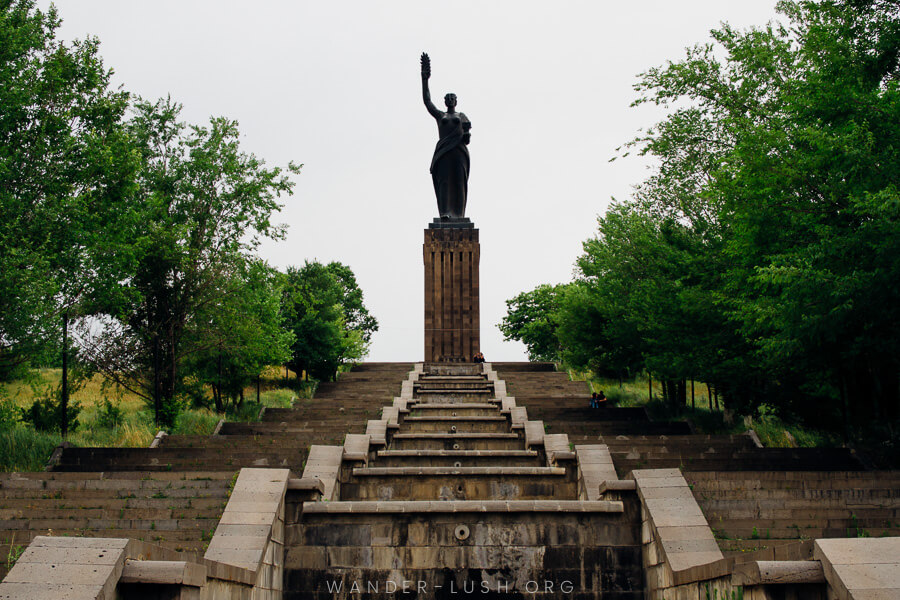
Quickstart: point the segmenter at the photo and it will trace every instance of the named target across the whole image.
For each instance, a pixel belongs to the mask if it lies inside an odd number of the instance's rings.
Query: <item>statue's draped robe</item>
[[[436,146],[431,165],[431,172],[439,210],[441,216],[464,217],[467,195],[467,183],[470,166],[469,152],[466,146],[468,133],[471,123],[464,113],[445,113],[438,122],[441,136]]]

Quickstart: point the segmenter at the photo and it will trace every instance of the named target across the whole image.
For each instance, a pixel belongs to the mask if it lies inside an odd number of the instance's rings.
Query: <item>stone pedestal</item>
[[[480,347],[479,278],[480,245],[478,231],[470,221],[466,218],[435,220],[424,233],[425,297],[425,362],[469,362]]]

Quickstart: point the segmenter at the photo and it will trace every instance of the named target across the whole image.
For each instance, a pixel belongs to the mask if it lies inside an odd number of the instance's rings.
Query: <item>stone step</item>
[[[233,471],[247,465],[267,466],[287,464],[295,464],[304,460],[307,453],[299,449],[289,450],[282,452],[242,452],[236,451],[225,454],[214,448],[202,449],[174,448],[164,453],[160,451],[159,456],[136,455],[108,456],[91,460],[83,457],[69,457],[54,467],[59,470],[72,470],[92,471],[99,467],[111,471],[124,466],[148,465],[148,470],[173,470],[175,465],[183,465],[196,464],[223,471],[223,467],[234,467]],[[188,454],[183,453],[192,450],[202,450],[199,452]]]
[[[317,515],[337,514],[348,515],[365,515],[389,513],[434,513],[438,514],[457,513],[528,513],[532,512],[593,513],[621,513],[625,511],[621,501],[514,500],[476,501],[442,500],[444,501],[355,501],[303,502],[303,515],[309,515],[313,521]]]
[[[451,405],[440,403],[433,404],[431,403],[415,403],[408,406],[408,409],[413,410],[444,410],[448,409],[459,410],[474,409],[497,410],[499,409],[498,404],[487,402],[483,402],[479,403],[455,403]]]
[[[413,369],[415,363],[401,362],[365,362],[353,366],[349,372],[342,374],[342,377],[350,375],[355,375],[361,373],[383,372],[398,373],[407,373]]]
[[[421,374],[416,382],[420,384],[436,383],[440,383],[444,382],[449,383],[488,383],[493,384],[486,377],[485,375],[458,375],[454,376],[446,375],[439,375]]]
[[[814,528],[843,530],[843,532],[839,537],[845,536],[848,529],[857,527],[864,528],[881,528],[888,529],[892,528],[900,529],[900,523],[894,523],[882,517],[866,518],[847,518],[841,517],[821,518],[817,516],[810,517],[793,516],[789,518],[743,518],[731,519],[714,524],[726,531],[735,533],[734,537],[749,537],[755,527],[760,536],[764,529],[787,529],[800,530]]]
[[[117,491],[124,490],[137,493],[154,493],[160,490],[185,490],[185,493],[197,492],[218,493],[226,493],[230,482],[225,480],[171,480],[139,479],[91,478],[82,480],[74,479],[23,479],[8,479],[0,481],[0,495],[17,490],[38,494],[60,491]]]
[[[465,403],[443,404],[431,404],[417,403],[407,406],[411,416],[483,416],[500,416],[499,412],[500,408],[499,404],[487,403]]]
[[[791,471],[820,470],[824,462],[818,458],[791,457],[790,455],[780,454],[772,456],[738,453],[732,456],[724,457],[715,454],[677,457],[660,457],[649,460],[645,459],[624,459],[621,454],[613,454],[613,460],[617,471],[622,478],[634,469],[680,468],[687,473],[695,470],[702,471],[769,471],[782,469]],[[848,456],[845,460],[835,460],[835,468],[842,469],[855,466],[856,461]]]
[[[767,490],[757,490],[737,496],[725,496],[718,494],[710,494],[701,490],[694,490],[695,496],[706,506],[713,508],[719,507],[736,509],[751,506],[762,509],[813,507],[880,507],[885,508],[900,507],[900,491],[893,489],[879,489],[871,490],[862,489],[858,490],[847,490],[845,494],[836,493],[832,490],[803,490],[781,491],[777,494],[769,494]]]
[[[297,417],[308,415],[327,417],[331,416],[340,417],[351,415],[363,415],[377,410],[370,403],[363,401],[358,403],[341,404],[336,412],[334,402],[314,400],[301,400],[292,408],[267,408],[264,414],[264,418],[280,418]]]
[[[700,440],[683,439],[690,436],[679,436],[675,438],[665,439],[665,435],[661,439],[644,439],[614,440],[606,439],[606,443],[611,452],[625,453],[632,452],[652,453],[691,452],[745,452],[754,448],[749,445],[742,440]]]
[[[691,474],[691,480],[696,485],[758,485],[762,484],[768,487],[779,485],[798,486],[813,482],[826,482],[830,485],[841,485],[847,481],[851,486],[860,483],[874,483],[887,481],[896,482],[900,481],[900,471],[861,471],[857,470],[831,471],[806,471],[794,472],[786,470],[763,473],[718,472],[714,471],[696,471]]]
[[[4,489],[0,504],[8,499],[64,499],[74,502],[82,498],[85,502],[92,499],[107,498],[142,498],[165,497],[173,499],[180,498],[225,498],[228,493],[220,490],[206,489],[175,489],[171,490],[157,489],[124,488],[116,489],[84,489],[72,488],[70,489],[50,489],[38,491],[27,489]]]
[[[720,549],[726,557],[744,555],[749,552],[754,552],[773,549],[781,546],[785,546],[798,543],[796,539],[771,539],[757,539],[721,539],[717,540]]]
[[[497,414],[493,415],[426,415],[416,416],[418,415],[404,417],[403,423],[418,423],[433,422],[453,424],[459,423],[478,422],[505,423],[509,422],[508,417]]]
[[[731,526],[737,522],[746,520],[769,519],[787,524],[798,520],[826,522],[839,521],[848,523],[853,522],[866,523],[870,525],[888,527],[900,517],[900,509],[896,508],[856,507],[822,507],[810,506],[779,509],[765,509],[755,510],[751,507],[741,508],[700,506],[710,522],[721,522]]]
[[[614,436],[669,435],[690,435],[692,432],[689,425],[683,422],[657,422],[649,421],[645,423],[625,421],[605,421],[589,422],[581,421],[575,422],[559,421],[551,417],[545,416],[541,419],[551,423],[562,430],[568,432],[570,436]],[[517,398],[517,403],[529,407],[528,401],[522,402]]]
[[[587,395],[571,402],[557,402],[555,407],[544,406],[540,403],[528,402],[527,398],[521,398],[522,403],[528,407],[529,411],[536,419],[595,423],[618,422],[622,421],[626,422],[647,423],[649,419],[644,408],[640,407],[609,407],[602,409],[591,409],[588,404],[591,396]]]
[[[103,461],[61,464],[54,467],[53,472],[65,471],[74,472],[88,472],[101,468],[109,472],[126,472],[131,471],[159,473],[177,471],[204,469],[210,469],[233,473],[242,468],[249,467],[263,467],[301,469],[306,458],[306,453],[300,454],[290,460],[280,457],[261,457],[257,454],[247,458],[235,458],[224,456],[220,453],[211,451],[209,455],[199,456],[194,458],[149,460],[145,462],[138,459],[118,461],[114,459]]]
[[[900,485],[896,482],[847,482],[840,486],[829,487],[828,481],[820,481],[811,485],[806,482],[800,486],[779,485],[770,487],[752,486],[714,487],[702,486],[695,484],[693,489],[696,496],[724,501],[743,501],[749,499],[760,501],[782,501],[796,499],[820,501],[833,501],[850,502],[857,500],[875,499],[900,501]]]
[[[461,416],[453,417],[435,416],[405,417],[400,424],[400,433],[439,432],[447,433],[460,432],[510,433],[510,422],[506,416]]]
[[[534,451],[518,450],[504,451],[474,450],[384,450],[378,452],[369,465],[376,467],[417,467],[421,466],[442,467],[506,466],[531,467],[543,466],[544,462],[540,454]]]
[[[228,498],[227,494],[217,495],[173,498],[135,497],[131,495],[117,496],[88,496],[71,494],[71,498],[62,498],[6,497],[0,498],[0,510],[10,510],[23,511],[31,509],[40,510],[90,510],[97,509],[115,511],[124,510],[157,509],[211,511],[220,510]]]
[[[86,529],[67,527],[54,528],[51,533],[46,529],[27,530],[21,529],[4,531],[0,534],[5,544],[26,545],[35,537],[42,536],[104,538],[124,538],[141,539],[145,541],[167,541],[180,543],[184,548],[205,551],[205,546],[211,538],[217,524],[213,524],[209,529],[162,530],[152,529]]]
[[[464,394],[474,394],[483,395],[491,398],[494,394],[494,389],[492,385],[480,385],[476,386],[467,384],[465,385],[447,385],[443,384],[439,385],[423,385],[415,384],[413,390],[413,396],[418,397],[431,394],[449,394],[453,395]]]
[[[419,449],[411,450],[391,450],[380,450],[375,454],[379,457],[464,457],[468,458],[477,457],[516,458],[523,457],[534,457],[539,456],[538,452],[531,450],[426,450]]]
[[[557,373],[562,376],[567,377],[566,373],[557,372],[555,364],[551,362],[499,362],[495,363],[491,362],[491,367],[501,375],[501,372],[520,373],[532,373],[536,372],[545,373]]]
[[[271,434],[257,438],[243,435],[220,434],[215,436],[167,436],[163,438],[159,448],[163,449],[196,448],[209,449],[213,448],[217,450],[228,449],[243,449],[268,452],[274,448],[305,450],[312,442],[306,439],[299,439],[294,435],[279,435]]]
[[[221,501],[218,506],[218,512],[203,509],[187,508],[175,508],[164,506],[157,508],[93,508],[83,507],[49,508],[45,509],[29,506],[18,508],[4,508],[0,505],[0,521],[55,519],[97,519],[110,520],[114,519],[125,520],[195,519],[219,518],[219,514],[224,508],[225,502]]]
[[[389,448],[399,450],[412,450],[416,449],[433,450],[524,450],[524,440],[514,433],[464,433],[455,434],[443,433],[396,433],[391,438]]]
[[[736,435],[683,434],[679,435],[655,434],[633,434],[613,437],[607,441],[611,444],[677,444],[708,445],[726,445],[730,444],[750,448],[756,448],[750,436],[742,434]]]
[[[106,470],[112,472],[128,472],[132,471],[153,472],[165,472],[201,468],[217,468],[224,472],[232,473],[243,468],[284,468],[302,471],[304,461],[291,461],[260,459],[241,461],[237,461],[229,459],[225,460],[220,463],[209,460],[197,459],[180,461],[172,461],[165,464],[123,463],[124,464],[112,463],[103,465]],[[73,472],[89,471],[96,467],[89,465],[76,465],[63,465],[55,468]]]
[[[352,481],[341,484],[340,495],[341,500],[552,500],[577,500],[577,483],[562,474],[534,474],[510,472],[502,475],[487,473],[492,470],[510,471],[506,469],[487,468],[482,475],[465,472],[461,469],[434,469],[434,474],[406,475],[401,476],[394,474],[355,476]],[[393,473],[395,469],[386,471]]]
[[[139,539],[182,553],[182,560],[191,560],[196,561],[202,558],[208,543],[208,536],[197,536],[195,532],[191,532],[192,539],[173,539],[172,532],[140,531],[119,531],[113,530],[96,532],[88,530],[60,530],[52,532],[54,536],[79,537],[117,537]],[[0,556],[8,557],[12,556],[11,548],[22,549],[28,545],[35,536],[47,536],[48,531],[18,531],[16,536],[12,538],[5,537],[12,532],[4,532],[0,533],[5,542],[0,542]],[[9,570],[8,562],[4,559],[0,564],[0,581],[7,576]],[[210,537],[212,532],[207,532]]]
[[[471,389],[476,391],[493,390],[496,382],[482,377],[436,377],[422,376],[418,380],[412,381],[413,389],[436,390],[446,389],[451,391]]]
[[[795,540],[804,540],[824,538],[866,537],[893,537],[900,536],[900,527],[888,527],[882,523],[857,523],[840,520],[815,520],[779,521],[761,520],[756,522],[745,522],[740,525],[714,525],[713,530],[718,539],[768,540],[772,539]]]
[[[465,363],[448,364],[446,363],[425,363],[421,376],[480,376],[485,372],[481,364]]]
[[[207,531],[215,528],[220,518],[189,518],[181,519],[175,518],[152,520],[153,519],[84,518],[76,514],[69,518],[52,518],[0,519],[0,530],[17,530],[54,531],[75,529],[102,530],[117,529],[121,530],[176,531],[181,532],[193,530],[202,531]]]
[[[196,458],[211,458],[243,460],[258,457],[274,457],[291,458],[303,452],[304,448],[258,448],[250,447],[245,449],[237,448],[227,456],[223,456],[217,447],[176,447],[168,448],[163,446],[158,448],[67,448],[63,452],[60,460],[61,464],[101,464],[106,461],[143,461],[152,464],[160,464],[167,461]]]
[[[33,480],[53,482],[74,481],[112,480],[117,481],[140,481],[141,485],[152,486],[158,484],[146,482],[173,481],[185,481],[208,482],[204,485],[213,486],[218,482],[230,483],[231,475],[215,471],[208,471],[197,470],[188,472],[144,474],[140,473],[109,473],[100,471],[77,473],[55,472],[0,472],[0,488],[9,480],[17,481],[24,480]]]
[[[566,476],[566,469],[559,467],[361,467],[352,469],[352,475],[356,477],[382,477],[393,476],[397,477],[444,476],[492,477],[517,476]]]
[[[494,393],[492,389],[475,390],[477,389],[462,390],[445,389],[418,389],[414,390],[414,398],[428,403],[477,402],[483,402],[487,399],[493,398]]]

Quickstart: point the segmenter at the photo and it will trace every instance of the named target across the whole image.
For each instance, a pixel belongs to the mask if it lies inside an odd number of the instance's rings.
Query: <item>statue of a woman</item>
[[[427,110],[437,121],[439,136],[431,164],[431,172],[438,205],[439,215],[443,218],[461,218],[465,216],[467,196],[467,186],[470,164],[469,152],[466,146],[470,140],[471,121],[462,113],[456,112],[457,99],[455,94],[449,93],[445,95],[446,112],[441,111],[431,102],[428,81],[431,73],[429,56],[424,52],[421,57],[421,68],[423,99]]]

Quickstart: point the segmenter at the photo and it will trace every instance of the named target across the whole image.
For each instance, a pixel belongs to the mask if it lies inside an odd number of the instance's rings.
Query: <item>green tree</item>
[[[498,327],[506,340],[516,340],[525,344],[529,359],[533,361],[558,361],[560,357],[560,346],[557,334],[559,326],[558,322],[561,297],[565,292],[567,285],[550,286],[545,284],[527,292],[523,292],[513,298],[506,301],[507,313]]]
[[[792,21],[790,27],[774,26],[741,32],[725,27],[712,33],[715,43],[691,49],[686,59],[646,73],[640,85],[642,100],[673,107],[669,117],[640,141],[645,151],[663,159],[659,174],[646,188],[661,206],[678,206],[681,190],[708,210],[721,234],[725,265],[720,301],[756,356],[752,359],[768,372],[769,384],[756,386],[755,402],[775,400],[794,411],[832,415],[843,406],[844,420],[897,417],[900,406],[898,343],[900,271],[896,258],[898,231],[898,168],[900,23],[893,1],[781,2],[778,9]]]
[[[578,281],[568,291],[556,315],[563,360],[602,371],[640,364],[663,379],[669,396],[681,401],[686,377],[712,382],[735,408],[750,409],[764,402],[812,418],[844,423],[893,420],[900,414],[900,239],[898,183],[900,172],[900,30],[896,2],[885,0],[782,1],[778,8],[790,23],[738,31],[726,25],[712,32],[712,42],[688,49],[686,57],[640,75],[637,104],[652,103],[666,108],[667,116],[631,144],[658,161],[655,173],[637,188],[633,200],[615,205],[600,219],[598,237],[585,243]]]
[[[278,273],[259,260],[251,258],[235,264],[235,270],[226,276],[223,288],[215,300],[201,307],[192,320],[189,344],[197,350],[186,359],[185,374],[197,384],[207,385],[212,389],[214,405],[218,412],[224,412],[230,399],[233,408],[238,408],[243,401],[243,390],[270,365],[284,364],[289,359],[293,334],[284,327],[281,309],[282,279]]]
[[[350,268],[335,261],[326,265],[307,261],[302,268],[289,267],[287,271],[283,308],[288,328],[294,333],[295,340],[291,350],[292,356],[291,365],[299,377],[302,372],[321,380],[334,378],[340,366],[345,363],[359,360],[367,354],[371,336],[378,328],[377,320],[369,314],[363,303],[363,297]]]
[[[285,172],[278,168],[267,169],[260,160],[239,150],[237,123],[224,118],[212,118],[208,126],[189,126],[178,120],[180,106],[167,99],[154,103],[138,102],[128,128],[142,154],[137,192],[123,199],[121,209],[131,215],[128,242],[117,248],[119,284],[103,298],[102,310],[110,316],[101,334],[94,336],[85,346],[85,354],[102,373],[151,402],[158,423],[172,425],[178,410],[178,393],[185,373],[180,372],[186,358],[204,347],[191,342],[205,339],[193,329],[203,309],[218,302],[233,281],[232,276],[264,237],[281,238],[284,230],[271,222],[271,214],[280,208],[277,198],[292,191],[293,183],[286,174],[299,172],[299,167],[290,164]]]
[[[54,38],[60,21],[54,8],[38,11],[31,0],[0,3],[0,163],[0,311],[0,379],[7,378],[28,361],[57,364],[62,350],[63,377],[59,389],[63,436],[67,430],[69,322],[88,313],[90,298],[108,286],[107,248],[118,235],[116,198],[133,185],[137,159],[122,123],[129,95],[109,89],[110,72],[103,67],[95,38],[66,44]]]
[[[363,293],[356,280],[355,275],[349,267],[339,262],[332,262],[326,265],[326,270],[334,276],[340,288],[340,301],[347,330],[357,332],[366,346],[371,342],[372,335],[378,331],[378,323],[376,318],[370,314],[364,303]]]

